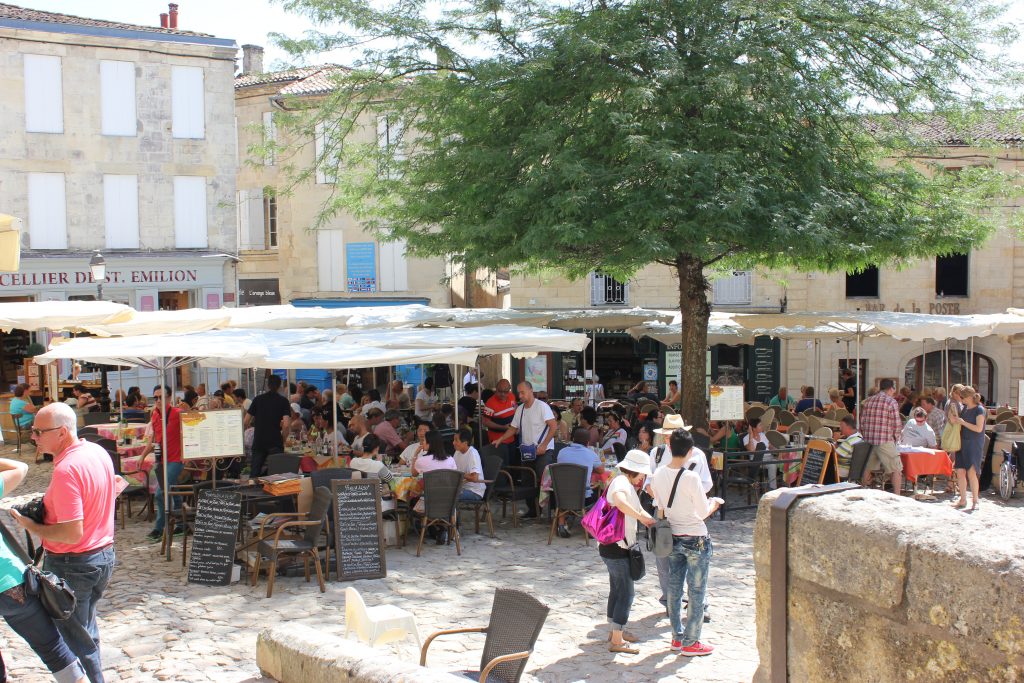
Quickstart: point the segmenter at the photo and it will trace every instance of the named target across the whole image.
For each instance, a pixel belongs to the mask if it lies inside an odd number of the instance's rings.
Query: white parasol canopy
[[[35,357],[36,363],[45,364],[62,359],[76,359],[100,364],[162,369],[202,359],[214,354],[236,358],[239,362],[254,363],[266,357],[270,352],[262,335],[237,331],[209,331],[187,334],[147,335],[108,338],[88,337],[54,341],[47,352]],[[179,359],[168,364],[168,359]]]
[[[483,355],[510,353],[517,357],[531,356],[543,352],[577,352],[586,349],[590,341],[586,335],[565,331],[513,325],[492,325],[459,329],[453,328],[410,328],[400,329],[356,331],[339,331],[338,342],[389,348],[421,348],[468,347],[476,349]]]
[[[751,314],[735,317],[736,322],[742,326],[762,334],[768,334],[771,329],[783,329],[828,327],[840,334],[853,335],[884,334],[898,340],[918,341],[951,339],[964,340],[989,336],[993,334],[1010,335],[1024,332],[1024,319],[1016,320],[1012,314],[938,315],[929,314],[886,311],[856,311],[850,312],[794,313]]]
[[[200,361],[201,365],[213,367],[254,367],[288,369],[328,369],[332,370],[383,367],[406,364],[449,363],[464,365],[474,365],[477,357],[476,349],[456,347],[443,348],[390,349],[346,343],[341,339],[333,341],[321,341],[285,346],[271,346],[267,356],[255,362],[238,361],[232,356],[209,357]]]
[[[135,313],[133,309],[125,305],[106,301],[40,301],[26,302],[0,303],[0,329],[7,331],[18,329],[30,331],[44,330],[57,331],[83,331],[88,325],[117,323],[131,320]]]
[[[656,310],[637,308],[631,309],[601,309],[562,311],[552,311],[553,317],[548,326],[554,328],[566,330],[581,329],[594,330],[598,329],[609,330],[625,330],[634,326],[649,322],[672,323],[673,314]]]
[[[755,336],[752,331],[713,318],[709,321],[707,335],[707,344],[712,345],[723,344],[733,346],[753,343]],[[631,327],[627,331],[633,338],[638,339],[646,337],[668,346],[681,344],[682,338],[682,327],[680,323],[666,324],[649,322],[643,325]]]

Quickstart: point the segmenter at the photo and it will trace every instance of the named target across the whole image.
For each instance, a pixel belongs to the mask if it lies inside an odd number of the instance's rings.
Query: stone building
[[[103,297],[146,310],[198,307],[217,308],[234,297],[234,268],[229,257],[237,252],[234,205],[237,163],[232,82],[236,49],[234,41],[177,28],[177,6],[172,4],[164,26],[139,26],[0,5],[0,80],[5,95],[0,104],[0,182],[5,212],[24,219],[20,271],[0,276],[0,301],[90,299],[98,294],[88,266],[93,252],[101,251],[108,267]],[[4,336],[1,384],[14,381],[9,365],[24,351],[28,335]]]

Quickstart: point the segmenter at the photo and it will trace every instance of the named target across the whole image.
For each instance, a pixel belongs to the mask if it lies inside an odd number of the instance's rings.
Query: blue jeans
[[[115,558],[113,546],[92,553],[80,555],[70,555],[45,553],[43,567],[47,570],[66,580],[74,592],[77,602],[73,616],[65,622],[57,622],[57,628],[70,648],[79,658],[91,683],[102,683],[103,679],[99,643],[99,635],[96,619],[96,607],[108,584],[114,568]]]
[[[631,577],[628,557],[626,558],[602,558],[608,570],[610,587],[607,603],[606,615],[614,630],[622,630],[628,621],[634,596],[634,583]]]
[[[669,557],[669,580],[668,607],[674,640],[681,640],[683,647],[688,646],[699,640],[703,622],[705,595],[710,562],[713,552],[710,537],[674,536],[673,541],[673,549]],[[688,600],[685,630],[682,624],[680,612],[684,583],[686,584]]]
[[[479,502],[483,500],[483,497],[469,490],[464,489],[459,493],[458,502]]]
[[[162,465],[157,465],[154,469],[157,476],[158,486],[156,496],[156,516],[153,532],[162,532],[165,526],[165,511],[163,491],[163,480]],[[169,486],[174,486],[180,478],[185,464],[181,462],[167,463],[167,476]],[[180,507],[180,497],[176,496],[171,496],[171,510],[174,511]]]
[[[39,657],[58,683],[73,683],[84,675],[84,671],[76,655],[72,653],[59,632],[53,620],[45,610],[38,597],[25,594],[23,584],[0,594],[0,613],[11,628],[28,643],[31,648]]]

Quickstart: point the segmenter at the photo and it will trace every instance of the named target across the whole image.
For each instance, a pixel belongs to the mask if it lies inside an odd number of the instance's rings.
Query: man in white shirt
[[[467,427],[461,427],[454,436],[453,443],[455,452],[454,456],[457,468],[463,474],[464,484],[459,496],[459,501],[472,502],[477,502],[482,500],[486,489],[480,456],[477,450],[471,445],[473,437],[472,430]]]
[[[463,380],[463,386],[471,383],[476,384],[480,384],[477,372],[475,368],[470,368],[468,372],[465,373]]]
[[[514,436],[519,433],[521,445],[536,446],[536,459],[531,462],[512,462],[532,467],[539,483],[544,468],[550,463],[550,458],[546,453],[557,432],[557,421],[549,405],[535,397],[532,384],[524,381],[518,385],[518,394],[521,402],[504,434],[491,441],[493,445],[511,441]],[[526,499],[528,510],[524,518],[537,518],[537,498]]]
[[[371,389],[368,393],[370,400],[370,402],[363,406],[362,412],[364,416],[367,416],[372,409],[377,408],[381,413],[385,413],[387,409],[384,403],[381,399],[379,391],[375,389]]]

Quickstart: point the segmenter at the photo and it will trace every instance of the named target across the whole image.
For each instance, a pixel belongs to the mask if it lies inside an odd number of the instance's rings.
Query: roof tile
[[[201,33],[176,29],[167,29],[156,26],[148,26],[81,17],[20,7],[0,2],[0,18],[47,23],[51,23],[132,30],[165,34],[195,36],[200,37],[214,37],[210,34]]]

